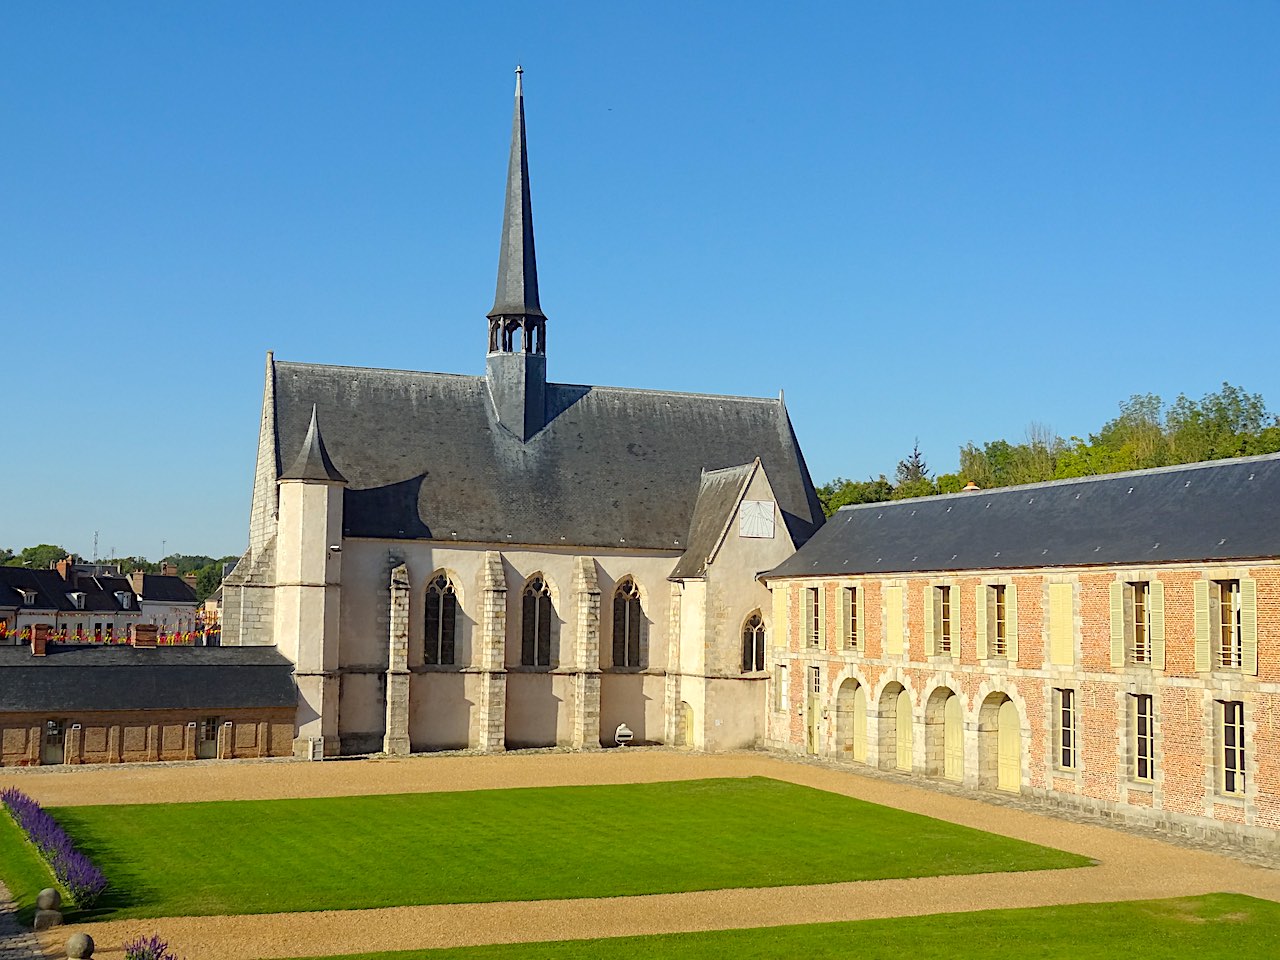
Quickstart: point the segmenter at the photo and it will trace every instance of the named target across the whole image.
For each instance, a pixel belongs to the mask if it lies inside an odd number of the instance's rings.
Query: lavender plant
[[[95,904],[107,887],[107,880],[100,870],[84,854],[77,850],[66,831],[32,798],[15,788],[0,789],[0,801],[50,866],[58,880],[64,885],[78,906],[87,909]]]
[[[170,950],[168,943],[154,934],[147,938],[139,937],[135,940],[128,942],[124,945],[124,960],[179,960],[178,956]]]

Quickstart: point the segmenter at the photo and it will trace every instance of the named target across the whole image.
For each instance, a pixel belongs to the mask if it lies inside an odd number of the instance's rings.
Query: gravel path
[[[83,928],[105,947],[141,933],[161,932],[187,960],[251,960],[429,947],[716,929],[873,918],[995,908],[1237,892],[1280,901],[1280,872],[1090,823],[1071,822],[915,786],[898,778],[861,776],[846,769],[746,753],[703,755],[663,750],[617,750],[591,754],[537,753],[502,756],[437,756],[316,763],[267,761],[0,772],[0,784],[13,783],[47,804],[142,802],[343,795],[479,789],[494,787],[631,782],[760,775],[803,784],[1091,856],[1099,866],[1045,872],[872,881],[813,886],[729,890],[604,899],[449,905],[210,918],[172,918],[92,924]],[[74,928],[64,928],[43,941],[53,956]],[[100,948],[98,955],[111,959],[114,951]]]

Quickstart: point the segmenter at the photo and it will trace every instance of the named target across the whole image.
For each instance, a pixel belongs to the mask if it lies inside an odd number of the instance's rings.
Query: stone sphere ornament
[[[83,933],[77,933],[69,937],[66,943],[65,951],[67,956],[71,960],[84,960],[84,958],[91,958],[95,946],[92,937]]]
[[[39,892],[36,902],[37,908],[41,910],[58,910],[61,904],[61,895],[55,888],[45,888]]]

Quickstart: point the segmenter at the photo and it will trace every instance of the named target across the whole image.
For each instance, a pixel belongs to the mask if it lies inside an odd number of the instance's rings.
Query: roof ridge
[[[1255,462],[1275,461],[1280,460],[1280,452],[1252,456],[1220,459],[1103,474],[1098,474],[1030,483],[895,500],[845,505],[838,508],[836,513],[864,509],[892,507],[901,504],[916,504],[958,498],[974,498],[980,496],[1039,489],[1076,484],[1148,476]]]

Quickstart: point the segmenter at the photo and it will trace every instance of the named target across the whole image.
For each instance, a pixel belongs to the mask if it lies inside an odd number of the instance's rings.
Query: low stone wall
[[[290,707],[254,710],[202,711],[138,711],[69,713],[58,717],[20,713],[0,713],[0,766],[33,766],[48,763],[106,763],[190,760],[210,755],[217,758],[249,758],[291,755],[294,732],[294,712]],[[52,718],[63,723],[62,751],[45,749],[45,725]],[[215,716],[218,724],[216,740],[202,747],[202,724]]]

